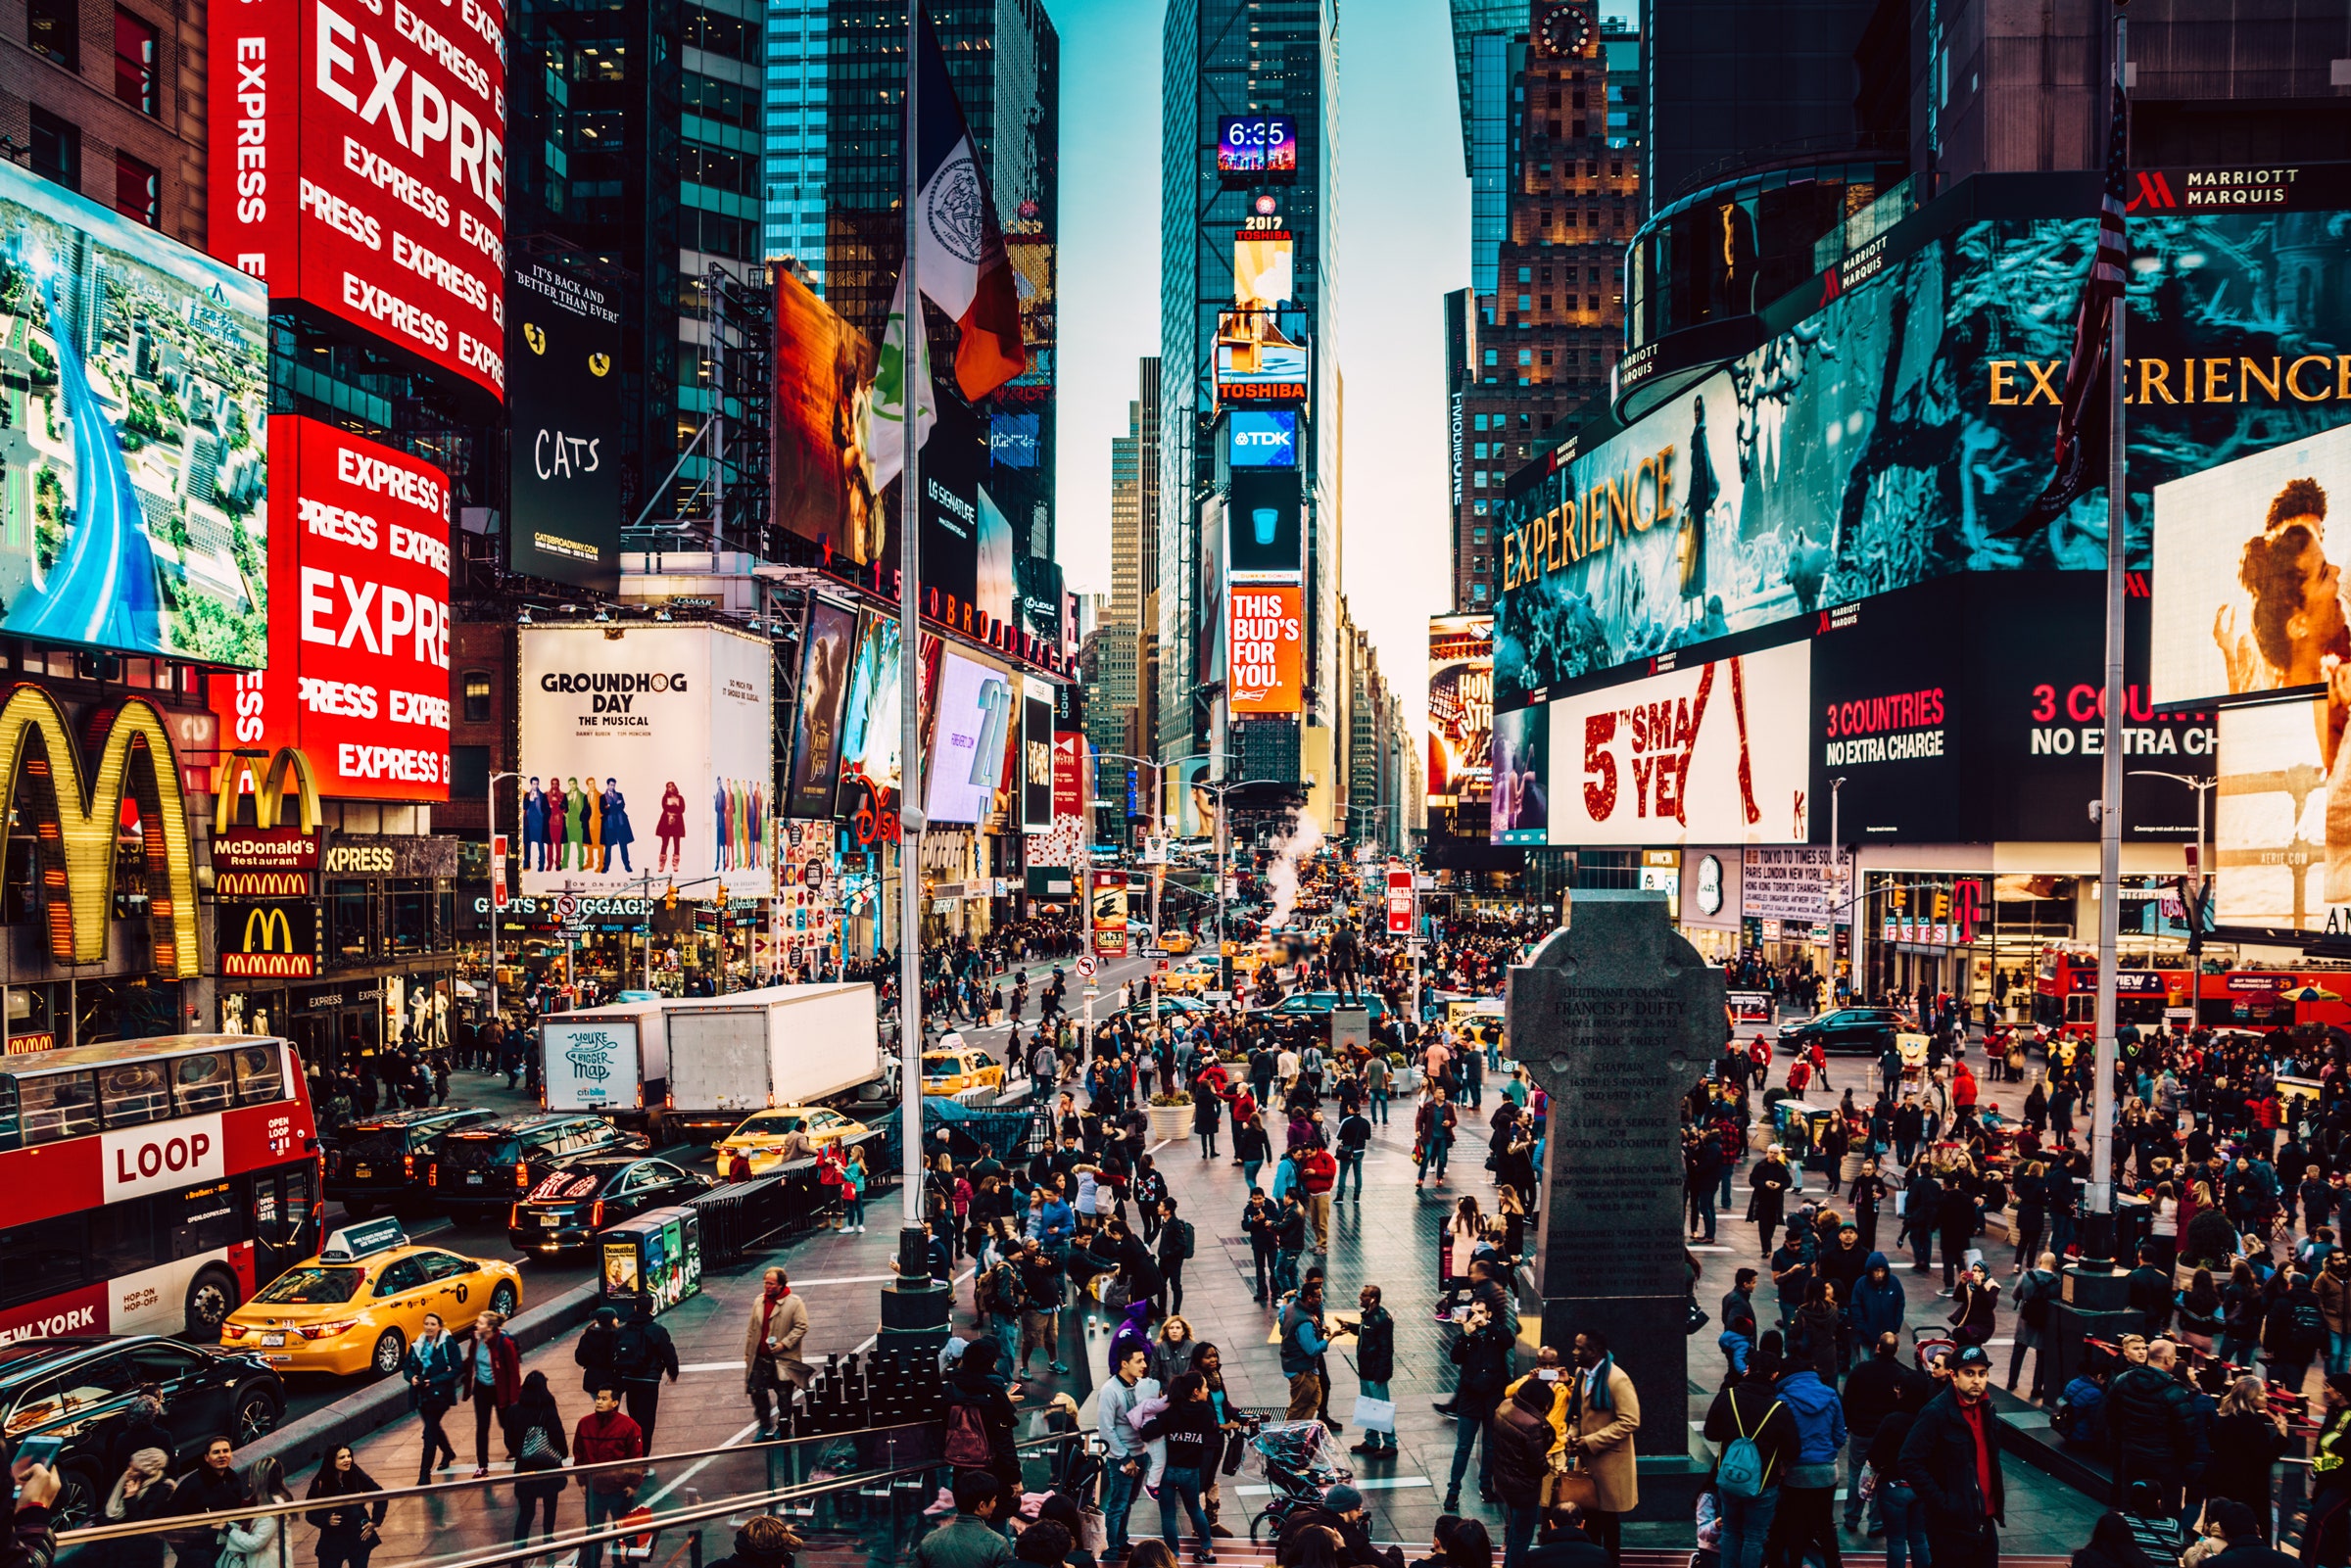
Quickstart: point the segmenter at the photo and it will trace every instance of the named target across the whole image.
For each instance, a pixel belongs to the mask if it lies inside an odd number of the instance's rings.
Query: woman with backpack
[[[971,1342],[946,1382],[947,1402],[943,1458],[960,1469],[985,1469],[1007,1488],[1007,1496],[1018,1497],[1022,1474],[1013,1442],[1017,1416],[1009,1396],[997,1377],[998,1348],[991,1339]]]
[[[2199,1267],[2194,1272],[2188,1286],[2175,1297],[2176,1325],[2183,1342],[2200,1354],[2210,1354],[2225,1325],[2225,1304],[2208,1268]]]
[[[503,1415],[507,1448],[515,1456],[515,1492],[519,1509],[513,1539],[517,1545],[528,1541],[533,1517],[545,1505],[545,1541],[553,1541],[559,1496],[568,1482],[561,1469],[569,1456],[565,1423],[555,1403],[545,1373],[534,1370],[524,1377],[520,1395]]]

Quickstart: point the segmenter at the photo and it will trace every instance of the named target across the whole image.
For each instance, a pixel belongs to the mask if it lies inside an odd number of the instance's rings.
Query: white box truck
[[[634,1124],[662,1110],[668,1091],[668,1039],[658,1001],[614,1004],[550,1016],[540,1023],[542,1105],[548,1111],[607,1114]]]

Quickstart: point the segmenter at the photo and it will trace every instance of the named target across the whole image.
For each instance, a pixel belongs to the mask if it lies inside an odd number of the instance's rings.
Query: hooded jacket
[[[1809,1367],[1827,1380],[1833,1379],[1842,1362],[1841,1337],[1841,1316],[1837,1308],[1824,1300],[1806,1301],[1796,1312],[1786,1340],[1789,1364]]]
[[[1854,1287],[1847,1314],[1856,1337],[1866,1346],[1884,1332],[1899,1332],[1903,1325],[1905,1298],[1901,1287],[1893,1277],[1889,1260],[1883,1252],[1874,1251],[1868,1255],[1864,1273]],[[1876,1276],[1875,1271],[1885,1271],[1882,1278]]]
[[[1800,1465],[1833,1463],[1844,1449],[1848,1435],[1841,1402],[1835,1395],[1808,1366],[1782,1376],[1775,1392],[1796,1422],[1799,1441],[1796,1462]]]

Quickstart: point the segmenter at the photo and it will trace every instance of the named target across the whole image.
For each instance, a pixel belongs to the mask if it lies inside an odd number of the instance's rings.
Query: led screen
[[[1298,169],[1298,135],[1295,118],[1285,115],[1255,114],[1243,116],[1223,116],[1219,119],[1218,171],[1224,179],[1246,184],[1284,183],[1294,180]]]
[[[975,825],[986,817],[1003,768],[1007,727],[1019,725],[1017,689],[1002,671],[942,650],[933,732],[927,757],[926,814],[935,822]]]

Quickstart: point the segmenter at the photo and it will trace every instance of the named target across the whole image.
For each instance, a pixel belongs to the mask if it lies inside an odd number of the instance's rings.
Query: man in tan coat
[[[1630,1376],[1614,1364],[1605,1334],[1590,1328],[1575,1335],[1572,1402],[1565,1445],[1569,1457],[1592,1477],[1597,1496],[1583,1511],[1587,1533],[1615,1559],[1620,1551],[1620,1517],[1637,1505],[1637,1468],[1633,1442],[1641,1421],[1637,1394]]]
[[[814,1370],[799,1354],[811,1323],[804,1299],[792,1294],[784,1268],[772,1267],[765,1272],[763,1292],[749,1307],[744,1350],[747,1391],[759,1423],[759,1438],[763,1441],[777,1437],[777,1415],[772,1397],[786,1384],[798,1391],[810,1383]]]

